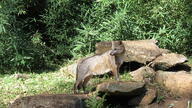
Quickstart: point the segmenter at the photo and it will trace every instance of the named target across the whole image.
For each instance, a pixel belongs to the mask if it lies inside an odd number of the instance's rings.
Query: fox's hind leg
[[[92,75],[91,75],[89,76],[88,76],[84,79],[83,84],[83,89],[84,93],[88,93],[88,91],[86,91],[86,86],[88,82],[92,77]]]
[[[83,84],[83,79],[82,79],[77,76],[76,81],[74,85],[74,94],[75,94],[79,93],[79,89],[81,89]]]

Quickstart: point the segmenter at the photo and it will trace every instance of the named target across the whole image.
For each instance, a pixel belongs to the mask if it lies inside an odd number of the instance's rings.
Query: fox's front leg
[[[115,80],[119,81],[120,79],[119,80],[119,75],[118,68],[114,69],[112,71],[113,77],[114,75]]]

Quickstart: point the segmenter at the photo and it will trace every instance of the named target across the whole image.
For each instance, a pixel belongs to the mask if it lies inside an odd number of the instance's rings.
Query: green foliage
[[[192,108],[192,100],[189,100],[188,103],[188,108]]]
[[[165,98],[164,96],[158,96],[157,99],[157,103],[163,102]]]
[[[191,55],[188,59],[187,65],[188,64],[192,64],[192,57]]]
[[[95,43],[100,41],[117,40],[155,39],[158,40],[158,45],[163,48],[166,48],[175,52],[191,55],[192,49],[191,40],[192,28],[192,17],[191,10],[192,4],[190,0],[112,0],[53,0],[5,0],[0,2],[0,57],[1,61],[0,66],[0,71],[8,72],[5,70],[27,70],[29,71],[46,68],[54,64],[62,64],[65,60],[73,58],[78,58],[94,52]]]
[[[52,52],[48,50],[47,49],[47,48],[41,40],[42,36],[41,33],[38,32],[39,28],[37,28],[39,22],[36,21],[36,15],[31,15],[33,10],[28,10],[32,7],[36,7],[38,3],[38,1],[24,0],[10,0],[6,1],[1,1],[0,4],[1,8],[0,13],[0,20],[1,18],[0,25],[0,57],[1,61],[0,66],[1,73],[6,73],[11,71],[12,70],[20,70],[18,71],[36,69],[41,69],[45,68],[46,62],[48,59],[47,55],[48,55]]]
[[[91,6],[90,4],[91,2],[90,1],[82,0],[77,1],[75,0],[58,0],[60,1],[49,0],[48,3],[48,8],[46,12],[47,13],[42,16],[42,22],[45,23],[46,30],[45,34],[48,38],[49,40],[46,42],[49,44],[49,48],[50,48],[55,52],[56,56],[60,56],[61,58],[65,58],[76,57],[79,55],[85,55],[85,51],[87,48],[87,46],[93,48],[93,46],[89,46],[89,42],[86,41],[87,39],[83,37],[76,37],[79,33],[77,28],[81,27],[80,26],[80,25],[84,19],[83,16],[85,14],[85,10],[86,10]]]
[[[127,73],[123,73],[120,77],[121,81],[127,81],[132,80],[132,75],[131,77],[130,73],[126,72]]]
[[[103,108],[104,106],[104,102],[106,101],[105,96],[107,95],[103,95],[102,98],[98,98],[97,94],[95,94],[92,96],[87,100],[85,100],[86,106],[88,108]]]
[[[189,47],[185,47],[187,42],[191,43],[186,39],[190,37],[191,28],[190,27],[191,24],[185,19],[190,17],[187,11],[188,7],[186,6],[186,2],[182,0],[170,1],[161,0],[157,1],[153,0],[144,2],[144,0],[140,0],[134,1],[128,0],[124,1],[118,0],[103,0],[98,3],[94,3],[92,9],[88,10],[86,14],[88,21],[82,25],[87,25],[80,31],[89,30],[94,31],[95,35],[94,36],[93,41],[102,40],[116,40],[149,39],[153,38],[158,40],[160,47],[167,48],[171,50],[184,53],[191,49],[187,48]],[[85,33],[84,35],[80,35],[80,37],[86,36]],[[85,27],[89,28],[90,29],[85,29]]]

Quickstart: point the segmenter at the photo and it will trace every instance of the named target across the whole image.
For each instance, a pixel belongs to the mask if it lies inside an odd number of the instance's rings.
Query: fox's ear
[[[119,46],[119,41],[111,41],[112,45],[112,49],[114,49],[118,44]]]

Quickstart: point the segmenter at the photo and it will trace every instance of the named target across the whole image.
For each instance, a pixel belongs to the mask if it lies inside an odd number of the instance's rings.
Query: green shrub
[[[86,44],[89,40],[92,42],[107,40],[122,40],[145,39],[149,39],[153,38],[159,41],[159,46],[163,48],[167,48],[173,51],[181,53],[186,53],[190,48],[185,46],[192,42],[187,39],[191,37],[190,29],[191,24],[185,19],[191,17],[188,14],[187,10],[189,10],[188,6],[186,6],[186,1],[180,0],[167,1],[163,0],[148,0],[150,1],[138,0],[134,1],[130,0],[123,1],[119,0],[102,0],[99,2],[94,2],[92,8],[86,12],[86,19],[89,19],[85,22],[83,22],[82,26],[79,30],[79,34],[76,36],[80,38],[79,40],[83,38],[85,42],[82,43]],[[90,34],[87,36],[88,32]],[[88,48],[87,46],[84,47]]]
[[[38,23],[35,18],[36,18],[35,14],[32,15],[33,8],[30,10],[31,7],[35,7],[37,5],[38,1],[24,0],[7,0],[5,1],[1,1],[0,4],[1,9],[0,12],[0,20],[1,18],[0,25],[0,57],[1,61],[0,66],[1,73],[5,73],[10,72],[13,70],[20,70],[18,71],[44,68],[42,67],[46,64],[45,60],[46,60],[45,56],[49,53],[46,49],[44,44],[42,43],[40,38],[42,37],[40,33],[37,31],[40,29],[35,27],[39,24]]]
[[[0,2],[0,57],[1,61],[0,66],[0,70],[6,72],[5,70],[32,70],[44,69],[55,64],[62,64],[66,59],[77,58],[88,54],[94,52],[95,43],[100,41],[115,40],[126,40],[149,39],[154,39],[158,40],[158,45],[162,48],[166,48],[175,52],[191,55],[192,51],[191,38],[192,17],[191,10],[192,4],[190,0],[112,0],[41,0],[43,1],[35,0],[5,0]]]

